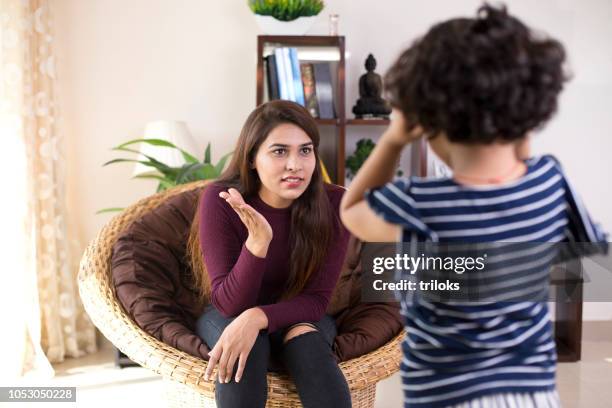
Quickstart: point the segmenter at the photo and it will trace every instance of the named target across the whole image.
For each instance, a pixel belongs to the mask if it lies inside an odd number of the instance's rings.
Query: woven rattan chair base
[[[164,378],[164,395],[168,408],[216,408],[214,396],[202,394],[185,385],[170,379]],[[353,408],[373,408],[376,394],[376,384],[372,384],[360,390],[353,390],[351,393]],[[268,398],[266,408],[297,408],[302,406],[296,394],[289,394],[279,398]]]
[[[135,220],[173,196],[205,185],[207,181],[198,181],[168,190],[143,199],[123,211],[106,224],[86,249],[81,261],[78,279],[80,295],[86,310],[92,321],[107,339],[135,362],[163,376],[165,381],[169,406],[214,407],[214,383],[203,378],[207,362],[164,344],[142,330],[126,313],[118,301],[112,284],[110,262],[113,246],[121,232]],[[372,407],[374,403],[376,383],[398,371],[401,357],[400,344],[403,332],[383,346],[365,355],[339,364],[351,391],[354,407]],[[286,376],[270,373],[268,377],[268,407],[301,407],[293,382]]]

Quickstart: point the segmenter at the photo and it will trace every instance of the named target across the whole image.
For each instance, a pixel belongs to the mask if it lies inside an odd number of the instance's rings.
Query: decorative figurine
[[[352,110],[358,119],[379,118],[388,119],[391,109],[388,103],[381,97],[383,86],[381,76],[374,72],[376,65],[376,61],[372,54],[369,54],[365,62],[365,66],[367,73],[361,76],[359,82],[359,91],[360,97]]]

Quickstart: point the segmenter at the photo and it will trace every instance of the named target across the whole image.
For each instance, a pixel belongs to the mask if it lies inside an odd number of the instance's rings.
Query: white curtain
[[[29,374],[47,377],[54,374],[50,363],[61,361],[68,357],[77,357],[96,351],[95,330],[84,311],[78,295],[76,276],[82,247],[74,238],[73,225],[66,209],[65,172],[59,110],[56,101],[54,88],[56,79],[53,49],[53,30],[47,0],[0,0],[0,174],[4,179],[0,213],[0,246],[2,251],[0,279],[0,303],[2,335],[0,339],[0,383],[9,384],[5,380]]]

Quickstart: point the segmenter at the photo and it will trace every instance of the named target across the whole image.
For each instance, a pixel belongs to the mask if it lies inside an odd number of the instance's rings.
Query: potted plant
[[[368,138],[369,139],[360,139],[356,145],[356,149],[354,153],[347,157],[346,162],[347,172],[347,176],[350,180],[353,178],[374,149],[375,144],[372,140]],[[397,176],[403,176],[403,171],[399,168],[396,173]]]
[[[248,5],[255,15],[256,21],[264,33],[275,35],[304,35],[312,26],[316,17],[324,7],[324,2],[320,0],[249,0]]]
[[[160,139],[135,139],[122,144],[111,149],[113,150],[141,154],[139,151],[126,147],[137,143],[145,143],[179,150],[185,160],[185,164],[180,167],[172,167],[148,155],[144,155],[147,160],[143,160],[120,158],[108,161],[103,166],[121,162],[136,162],[141,163],[152,168],[151,172],[137,175],[132,178],[139,178],[154,179],[159,181],[157,192],[163,191],[178,185],[200,180],[205,180],[218,178],[224,169],[227,159],[232,153],[225,154],[215,165],[211,161],[211,147],[209,142],[205,150],[204,156],[201,162],[194,156],[170,142]],[[100,209],[96,214],[107,212],[122,211],[123,208],[115,208]]]

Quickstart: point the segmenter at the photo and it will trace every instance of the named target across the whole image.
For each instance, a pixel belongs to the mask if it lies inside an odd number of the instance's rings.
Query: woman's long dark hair
[[[258,106],[248,117],[243,127],[230,163],[217,182],[227,188],[234,187],[247,199],[258,194],[261,184],[256,170],[252,168],[258,149],[273,129],[281,124],[290,123],[302,129],[312,141],[316,164],[310,183],[302,195],[294,201],[291,207],[290,254],[290,268],[285,290],[280,299],[289,299],[300,293],[315,270],[321,267],[331,239],[332,223],[339,222],[334,215],[324,187],[319,160],[318,148],[320,139],[317,124],[307,110],[297,103],[281,100],[274,100]],[[196,285],[204,302],[210,297],[210,282],[202,256],[199,238],[199,215],[196,211],[191,227],[188,245],[188,256],[190,260]]]

